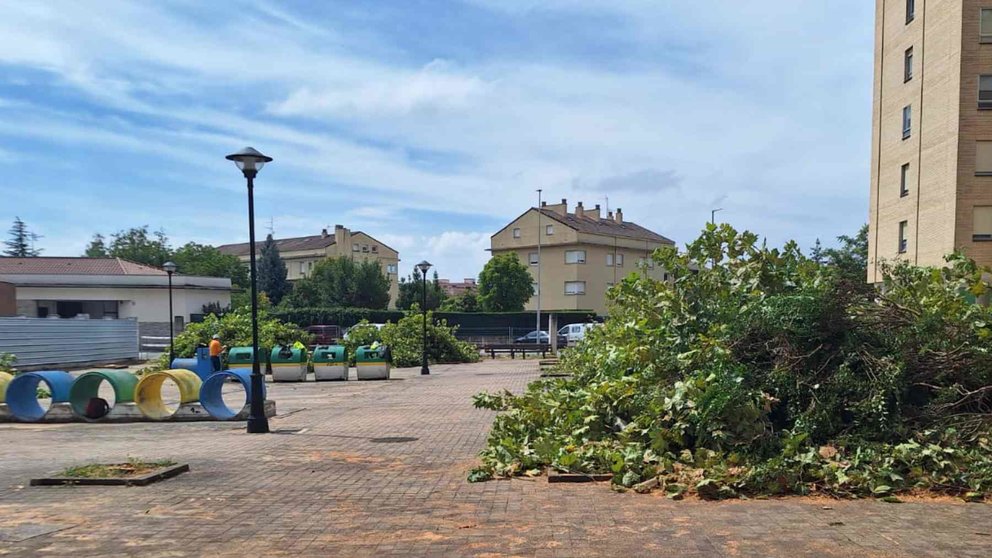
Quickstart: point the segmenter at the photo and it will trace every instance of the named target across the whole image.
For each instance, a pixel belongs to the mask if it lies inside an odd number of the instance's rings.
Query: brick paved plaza
[[[536,361],[494,361],[473,365],[435,366],[430,377],[420,377],[417,370],[400,370],[390,382],[277,384],[270,387],[281,416],[271,420],[275,435],[245,436],[242,423],[0,425],[0,555],[23,556],[535,556],[894,556],[992,556],[992,510],[987,505],[924,501],[900,504],[796,499],[728,502],[670,501],[660,495],[617,494],[606,484],[548,484],[544,478],[468,484],[465,479],[483,442],[494,413],[473,409],[470,396],[482,390],[520,390],[537,375]],[[118,461],[129,457],[173,459],[191,464],[192,472],[143,488],[93,487],[27,487],[29,478],[88,461]],[[414,438],[405,442],[379,438]]]

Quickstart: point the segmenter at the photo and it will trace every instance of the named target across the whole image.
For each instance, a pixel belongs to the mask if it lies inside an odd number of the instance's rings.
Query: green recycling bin
[[[373,349],[367,345],[356,349],[356,371],[358,380],[388,380],[391,368],[388,347],[382,346]]]
[[[270,359],[272,370],[272,378],[274,382],[301,382],[306,380],[308,368],[308,354],[305,348],[297,348],[289,346],[278,346],[273,348],[270,355]]]
[[[312,356],[312,360],[314,371],[316,381],[348,380],[349,367],[345,347],[337,345],[330,346],[319,346],[315,348]]]
[[[244,369],[250,372],[252,371],[253,351],[252,347],[233,347],[228,350],[228,369]]]

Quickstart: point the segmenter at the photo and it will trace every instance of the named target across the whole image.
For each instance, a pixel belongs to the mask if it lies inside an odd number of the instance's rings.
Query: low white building
[[[44,257],[19,258],[0,257],[0,281],[12,284],[16,289],[16,314],[28,317],[45,317],[107,319],[137,319],[141,335],[168,335],[169,306],[168,277],[166,272],[160,269],[116,258]],[[204,306],[215,302],[224,308],[230,304],[231,282],[228,278],[203,277],[174,274],[172,280],[173,318],[177,332],[194,317],[202,315]]]

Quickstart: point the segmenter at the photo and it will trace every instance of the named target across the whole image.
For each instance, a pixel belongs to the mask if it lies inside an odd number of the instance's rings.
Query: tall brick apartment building
[[[879,265],[884,260],[904,259],[919,265],[941,265],[945,255],[958,248],[984,265],[992,265],[992,0],[876,0],[871,192],[870,197],[868,281],[876,282],[881,279]]]

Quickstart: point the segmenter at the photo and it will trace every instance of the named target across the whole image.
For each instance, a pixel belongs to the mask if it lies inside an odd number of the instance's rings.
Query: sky
[[[92,235],[143,225],[165,231],[175,245],[191,241],[215,245],[248,240],[245,180],[224,156],[249,144],[275,159],[256,178],[256,224],[259,235],[302,236],[339,224],[366,232],[400,252],[402,275],[423,258],[433,262],[442,278],[475,277],[488,260],[489,237],[536,202],[539,187],[547,199],[623,208],[624,217],[684,244],[697,236],[715,207],[721,220],[755,232],[777,245],[794,238],[804,247],[854,232],[867,219],[870,157],[873,3],[862,0],[707,0],[452,0],[153,2],[0,0],[0,229],[19,215],[37,235],[44,255],[80,255]]]

